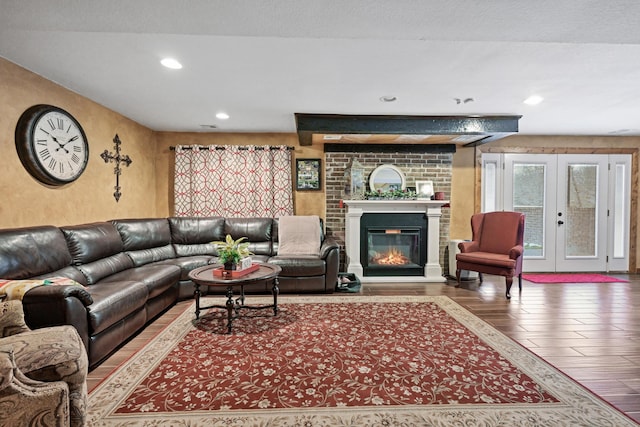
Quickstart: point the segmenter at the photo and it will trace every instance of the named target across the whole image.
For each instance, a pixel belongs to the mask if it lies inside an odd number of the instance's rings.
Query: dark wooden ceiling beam
[[[414,153],[418,154],[433,153],[456,153],[456,144],[366,144],[334,143],[324,143],[324,153],[340,153],[344,152],[351,153]]]
[[[518,132],[518,120],[523,116],[517,115],[464,116],[418,116],[396,115],[353,115],[295,113],[297,130],[300,146],[311,146],[313,134],[386,134],[409,135],[486,135],[488,137],[465,145],[471,146],[478,145],[504,137]]]

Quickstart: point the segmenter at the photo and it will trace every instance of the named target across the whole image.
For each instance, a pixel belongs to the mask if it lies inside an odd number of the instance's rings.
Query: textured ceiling
[[[202,0],[128,0],[96,1],[0,0],[0,55],[157,131],[296,132],[295,113],[416,115],[521,115],[520,134],[640,135],[640,3],[634,0],[614,1],[563,0],[543,1],[496,0],[336,1],[308,0],[238,1]],[[185,67],[181,70],[164,69],[158,62],[165,56],[176,57]],[[533,92],[546,98],[542,104],[530,107],[521,102]],[[214,116],[219,110],[229,113],[230,119],[221,121]],[[385,104],[378,98],[392,94],[398,101]],[[201,125],[216,125],[214,131]]]

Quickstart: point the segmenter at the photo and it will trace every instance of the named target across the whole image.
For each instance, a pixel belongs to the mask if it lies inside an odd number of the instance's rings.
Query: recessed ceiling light
[[[224,112],[220,112],[216,114],[216,116],[217,118],[223,120],[229,119],[230,116],[226,113]]]
[[[397,97],[393,96],[383,96],[379,98],[381,102],[395,102],[397,99]]]
[[[166,67],[172,69],[180,69],[182,68],[182,64],[176,60],[172,58],[165,58],[161,60],[161,64]]]
[[[544,99],[544,98],[538,95],[534,95],[530,96],[526,99],[523,102],[528,105],[536,105],[541,103]]]

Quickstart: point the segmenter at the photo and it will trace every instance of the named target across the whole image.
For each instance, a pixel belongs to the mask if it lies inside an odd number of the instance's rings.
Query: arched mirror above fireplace
[[[383,192],[387,191],[402,190],[406,189],[406,183],[404,174],[399,168],[393,165],[386,164],[378,167],[370,174],[369,184],[371,191],[378,191]]]

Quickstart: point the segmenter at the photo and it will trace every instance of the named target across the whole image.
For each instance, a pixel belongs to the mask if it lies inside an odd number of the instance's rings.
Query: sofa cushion
[[[178,257],[198,255],[216,255],[216,246],[210,243],[214,241],[220,241],[224,239],[224,229],[225,219],[221,217],[173,217],[168,219],[171,232],[171,237],[176,254]]]
[[[226,218],[224,236],[229,235],[235,240],[245,236],[249,243],[249,250],[256,255],[272,255],[272,238],[273,222],[272,218]]]
[[[217,252],[216,245],[209,243],[205,243],[203,244],[173,244],[176,256],[181,257],[203,256],[207,256],[210,258],[216,256]]]
[[[120,253],[85,264],[76,266],[82,272],[86,279],[87,285],[93,285],[95,284],[104,278],[125,270],[132,268],[134,265],[133,260],[124,253]]]
[[[62,232],[59,228],[51,226],[40,226],[23,228],[0,230],[0,277],[6,279],[23,279],[50,273],[61,269],[70,265],[72,259],[67,247],[66,241]]]
[[[484,252],[476,251],[477,252],[461,253],[456,255],[457,260],[463,263],[468,263],[484,265],[489,265],[501,268],[513,269],[516,265],[516,260],[510,258],[508,254],[504,254]]]
[[[161,219],[132,219],[116,220],[112,221],[120,234],[123,243],[124,249],[133,262],[135,266],[144,265],[153,262],[175,257],[175,252],[171,243],[171,235],[168,220],[165,218]]]
[[[165,246],[171,243],[171,235],[168,220],[164,218],[159,219],[121,219],[112,221],[115,225],[121,237],[125,251],[132,251]]]
[[[289,276],[293,277],[297,276],[301,277],[310,276],[320,276],[326,274],[326,262],[318,256],[307,255],[309,256],[300,255],[295,257],[291,256],[276,256],[269,258],[268,262],[280,266],[282,270],[279,276],[289,277]]]
[[[62,227],[61,229],[64,234],[67,244],[75,265],[85,264],[117,254],[123,251],[123,245],[121,237],[116,228],[111,222],[97,222],[95,223]]]
[[[106,329],[110,326],[126,317],[130,314],[142,308],[146,304],[148,297],[148,288],[144,283],[133,281],[104,282],[97,286],[89,286],[87,290],[90,294],[93,300],[93,304],[88,307],[88,314],[90,330],[90,335],[94,335]]]
[[[188,276],[189,272],[196,268],[208,265],[216,258],[206,255],[196,255],[194,256],[187,256],[161,261],[153,265],[163,264],[177,266],[181,269],[181,273],[180,280],[183,281],[190,280]]]
[[[126,251],[126,254],[130,257],[133,262],[135,266],[140,266],[151,263],[163,260],[170,259],[175,257],[175,252],[172,245],[169,244],[164,246],[139,250],[135,251]]]
[[[174,265],[150,264],[126,270],[108,277],[101,281],[100,286],[106,285],[110,282],[127,281],[143,282],[147,287],[148,293],[148,298],[152,298],[162,293],[173,285],[177,283],[181,275],[181,271],[179,267]]]

